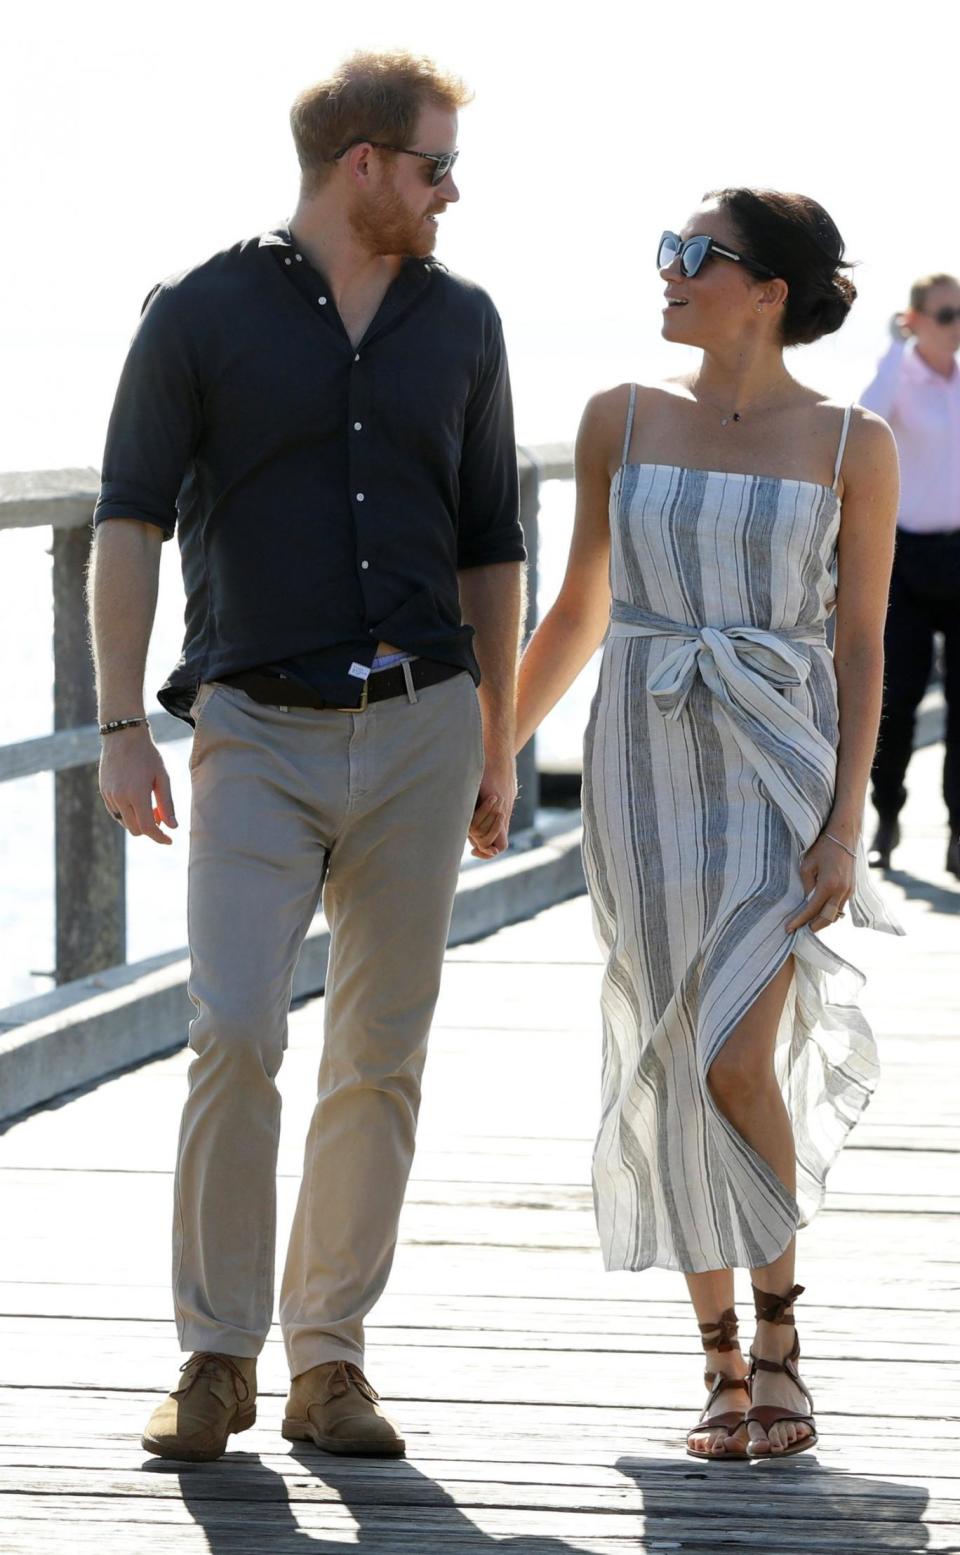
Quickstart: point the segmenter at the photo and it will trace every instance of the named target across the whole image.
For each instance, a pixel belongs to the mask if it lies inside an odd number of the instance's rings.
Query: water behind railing
[[[0,1007],[53,987],[54,942],[53,775],[45,774],[4,784],[0,884]],[[4,608],[0,613],[0,661],[4,666],[4,693],[0,701],[0,745],[50,733],[52,726],[52,608],[50,532],[47,528],[0,531],[0,573]],[[163,745],[163,757],[169,768],[181,826],[169,849],[131,838],[127,844],[127,890],[128,960],[133,961],[186,944],[186,871],[189,810],[189,739]],[[596,679],[596,665],[591,665],[545,723],[538,737],[538,764],[543,771],[571,771],[579,766],[581,740]],[[550,480],[541,486],[539,612],[543,613],[555,597],[565,565],[573,517],[573,483]],[[148,657],[147,673],[148,705],[180,653],[183,595],[176,544],[164,546],[156,624]]]

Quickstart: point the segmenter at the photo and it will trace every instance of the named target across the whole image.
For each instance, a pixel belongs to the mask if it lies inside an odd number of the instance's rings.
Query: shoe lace
[[[339,1399],[354,1387],[365,1399],[375,1403],[379,1401],[379,1396],[360,1369],[354,1363],[339,1361],[335,1366],[328,1380],[328,1399]]]
[[[240,1403],[246,1402],[250,1396],[250,1389],[246,1379],[240,1369],[229,1356],[212,1352],[196,1352],[181,1366],[180,1371],[185,1380],[177,1392],[177,1396],[185,1396],[202,1376],[209,1375],[219,1378],[225,1375],[233,1384],[237,1398]]]

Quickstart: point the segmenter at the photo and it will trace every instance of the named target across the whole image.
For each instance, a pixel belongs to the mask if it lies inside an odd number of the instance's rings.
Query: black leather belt
[[[351,707],[324,700],[308,686],[283,674],[269,674],[259,671],[246,671],[218,677],[219,682],[242,689],[255,701],[267,705],[341,711],[354,713],[362,711],[372,703],[407,694],[407,682],[403,670],[408,668],[415,690],[420,690],[465,672],[461,667],[417,657],[406,664],[371,673],[364,683],[359,702]]]

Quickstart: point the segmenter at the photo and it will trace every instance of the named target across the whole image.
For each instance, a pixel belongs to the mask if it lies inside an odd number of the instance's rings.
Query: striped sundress
[[[636,388],[631,391],[623,458],[610,497],[612,612],[584,752],[584,859],[596,930],[604,952],[602,1113],[594,1160],[594,1195],[604,1260],[609,1269],[672,1268],[690,1272],[770,1264],[821,1205],[828,1168],[870,1098],[878,1073],[873,1035],[854,1002],[864,978],[807,927],[787,937],[783,924],[803,900],[800,861],[821,830],[832,804],[838,732],[836,680],[824,628],[834,605],[840,502],[836,488],[851,411],[845,415],[832,488],[797,480],[628,462]],[[727,1037],[792,951],[796,968],[777,1038],[776,1069],[795,1133],[798,1173],[796,1199],[718,1110],[707,1087],[707,1071]],[[854,924],[900,933],[872,886],[861,842],[849,910]]]

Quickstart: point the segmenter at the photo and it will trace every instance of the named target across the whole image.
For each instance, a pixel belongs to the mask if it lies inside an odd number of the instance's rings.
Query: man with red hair
[[[399,1456],[405,1445],[363,1373],[363,1320],[387,1283],[413,1147],[424,1059],[465,836],[484,857],[504,849],[516,788],[513,711],[524,558],[509,381],[500,318],[486,294],[433,259],[438,220],[456,200],[457,111],[469,97],[459,80],[405,54],[360,54],[296,101],[291,119],[303,180],[293,219],[158,286],[148,300],[121,377],[104,459],[90,599],[104,740],[100,790],[118,824],[165,844],[175,823],[169,781],[143,715],[143,676],[162,539],[178,534],[188,598],[183,656],[159,694],[164,706],[194,723],[189,911],[193,1057],[176,1167],[174,1281],[184,1380],[153,1414],[142,1441],[147,1451],[178,1460],[211,1460],[255,1420],[256,1360],[272,1320],[280,1069],[295,960],[321,895],[331,934],[319,1089],[283,1281],[280,1315],[292,1380],[282,1433],[337,1453]]]

